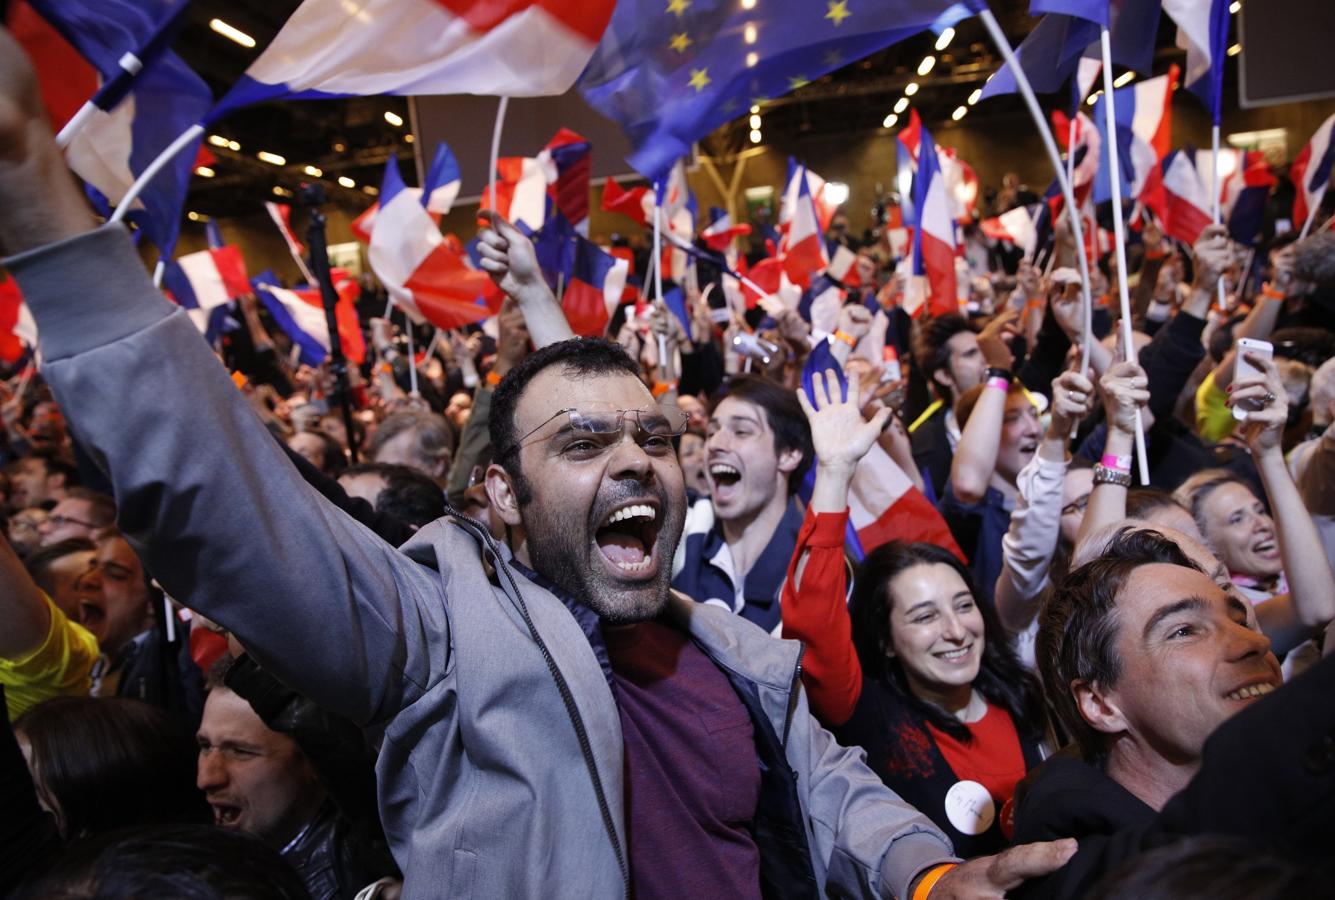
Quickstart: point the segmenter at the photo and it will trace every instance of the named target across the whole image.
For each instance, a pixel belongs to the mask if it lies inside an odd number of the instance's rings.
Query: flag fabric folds
[[[102,214],[110,214],[136,179],[168,145],[205,115],[214,102],[208,86],[165,45],[181,9],[181,0],[144,2],[129,0],[31,0],[33,6],[97,71],[107,92],[100,98],[107,107],[99,109],[65,150],[69,165],[87,185],[89,197]],[[127,216],[165,256],[175,247],[185,194],[198,148],[198,142],[178,154],[147,186]],[[139,57],[144,67],[130,79],[120,63],[129,53]]]
[[[760,102],[785,94],[823,75],[942,22],[956,21],[970,14],[973,0],[955,5],[947,0],[880,0],[874,3],[771,0],[748,7],[732,0],[621,0],[578,85],[586,100],[597,110],[620,124],[634,149],[627,161],[650,180],[660,180],[676,160],[687,154],[696,140]]]
[[[1162,164],[1162,179],[1166,201],[1162,224],[1165,234],[1189,246],[1194,244],[1206,226],[1211,223],[1212,205],[1208,188],[1202,181],[1188,151],[1180,150],[1172,153]]]
[[[709,224],[700,232],[700,236],[709,248],[717,252],[724,252],[731,246],[734,239],[738,237],[749,235],[751,231],[750,225],[745,223],[734,226],[728,213],[720,207],[710,207],[708,214]]]
[[[829,262],[823,234],[819,225],[817,210],[806,178],[799,175],[796,201],[793,206],[791,220],[787,222],[787,231],[779,248],[784,272],[791,282],[803,288],[810,286],[812,276],[826,267]]]
[[[1211,112],[1213,122],[1218,125],[1221,116],[1222,78],[1228,40],[1229,14],[1229,0],[1162,0],[1163,10],[1178,26],[1176,42],[1187,54],[1184,82],[1188,90],[1197,95]]]
[[[984,234],[992,240],[1005,241],[1022,250],[1025,259],[1033,260],[1038,242],[1038,233],[1036,222],[1042,208],[1038,203],[1027,206],[1016,207],[996,217],[982,220],[980,226]]]
[[[582,337],[600,336],[605,332],[612,315],[620,301],[628,273],[628,261],[610,255],[581,235],[575,235],[574,251],[568,279],[564,287],[561,305],[573,332]]]
[[[266,100],[388,94],[410,95],[463,93],[520,97],[559,94],[570,88],[593,52],[612,14],[613,0],[512,0],[502,3],[467,0],[303,0],[271,42],[212,113],[211,119],[240,106]]]
[[[1100,136],[1100,162],[1094,188],[1094,203],[1102,203],[1111,199],[1112,189],[1107,152],[1115,146],[1119,154],[1121,179],[1120,192],[1123,199],[1138,200],[1162,216],[1163,199],[1159,166],[1170,150],[1172,86],[1177,77],[1177,66],[1172,66],[1168,74],[1145,80],[1113,91],[1113,100],[1117,131],[1115,144],[1107,138],[1104,105],[1109,99],[1103,94],[1095,104],[1093,119]]]
[[[439,217],[449,213],[460,191],[461,178],[457,160],[445,142],[439,142],[421,195],[421,202],[432,216]],[[350,223],[350,229],[358,240],[369,244],[380,204],[375,202]]]
[[[1222,147],[1220,153],[1221,162],[1220,197],[1222,218],[1227,225],[1230,237],[1241,244],[1254,245],[1260,234],[1270,193],[1278,182],[1263,153],[1259,151],[1245,151]],[[1208,187],[1211,182],[1213,155],[1210,151],[1197,151],[1195,164],[1204,184]]]
[[[23,355],[25,345],[36,348],[37,334],[36,325],[24,300],[16,281],[11,277],[0,280],[0,361],[10,364],[17,362]]]
[[[1319,208],[1331,178],[1332,168],[1335,163],[1335,143],[1332,133],[1335,128],[1335,114],[1320,126],[1295,159],[1291,167],[1290,176],[1296,188],[1293,217],[1295,229],[1301,230]]]
[[[649,225],[653,202],[649,189],[642,186],[626,190],[612,178],[608,178],[603,187],[601,206],[604,211],[616,212],[626,216],[642,226]]]
[[[940,169],[934,142],[927,129],[921,128],[918,165],[914,180],[914,204],[917,216],[913,233],[913,275],[926,277],[930,290],[927,315],[934,316],[958,311],[955,257],[955,222],[952,217],[944,179]]]
[[[257,279],[254,285],[254,291],[276,323],[300,349],[299,360],[303,365],[319,366],[330,353],[330,339],[325,311],[320,306],[309,303],[296,292]]]
[[[164,270],[163,285],[177,303],[187,309],[207,312],[251,291],[251,286],[240,250],[236,245],[226,245],[216,249],[210,249],[188,254],[167,263]]]

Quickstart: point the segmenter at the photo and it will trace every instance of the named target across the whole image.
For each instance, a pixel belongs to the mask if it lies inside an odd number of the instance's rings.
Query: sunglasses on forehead
[[[679,436],[685,432],[690,416],[681,410],[599,409],[579,409],[571,407],[559,410],[548,419],[524,435],[514,446],[515,451],[526,445],[533,436],[554,422],[560,422],[560,427],[556,433],[569,432],[592,436],[607,436],[621,433],[627,416],[632,419],[640,433],[656,437],[669,438]]]

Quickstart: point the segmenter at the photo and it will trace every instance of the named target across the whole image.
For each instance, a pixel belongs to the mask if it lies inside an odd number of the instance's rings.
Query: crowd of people
[[[621,307],[606,338],[574,338],[525,235],[493,213],[478,232],[481,263],[506,297],[492,327],[403,344],[385,321],[367,323],[377,352],[346,390],[328,368],[291,368],[286,337],[249,297],[239,301],[240,325],[215,349],[152,284],[124,228],[94,223],[46,128],[23,55],[0,33],[0,248],[41,330],[41,353],[12,366],[4,383],[0,563],[0,891],[15,897],[739,897],[1335,897],[1335,873],[1324,826],[1335,779],[1335,574],[1335,235],[1273,235],[1251,256],[1214,225],[1185,248],[1148,221],[1133,240],[1133,353],[1121,339],[1115,271],[1103,269],[1086,323],[1070,231],[1057,227],[1050,266],[994,242],[970,257],[972,292],[957,314],[909,316],[905,281],[881,233],[857,242],[841,212],[827,239],[858,254],[833,334],[779,302],[731,312],[706,267],[684,284],[689,322],[658,308]]]

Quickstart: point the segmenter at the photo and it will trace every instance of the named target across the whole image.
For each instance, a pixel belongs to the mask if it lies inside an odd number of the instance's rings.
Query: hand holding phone
[[[1244,381],[1263,379],[1266,374],[1246,359],[1248,353],[1273,360],[1274,347],[1270,342],[1248,338],[1243,338],[1237,341],[1235,349],[1235,364],[1232,382],[1235,386]],[[1233,404],[1233,417],[1239,421],[1246,421],[1249,412],[1261,408],[1253,401],[1244,401]]]

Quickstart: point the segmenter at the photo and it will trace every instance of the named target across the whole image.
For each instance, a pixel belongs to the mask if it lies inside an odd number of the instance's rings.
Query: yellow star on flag
[[[667,11],[681,17],[691,4],[691,0],[669,0],[667,7]]]
[[[848,0],[828,0],[827,5],[828,11],[824,18],[832,20],[835,26],[841,25],[843,20],[853,14],[848,9]]]
[[[805,77],[798,75],[789,78],[789,90],[796,90],[805,86],[811,83]]]
[[[707,77],[707,68],[694,69],[693,67],[688,84],[698,92],[702,91],[712,81]]]
[[[670,40],[669,45],[672,49],[679,53],[684,53],[692,42],[687,33],[683,32],[674,34]]]

